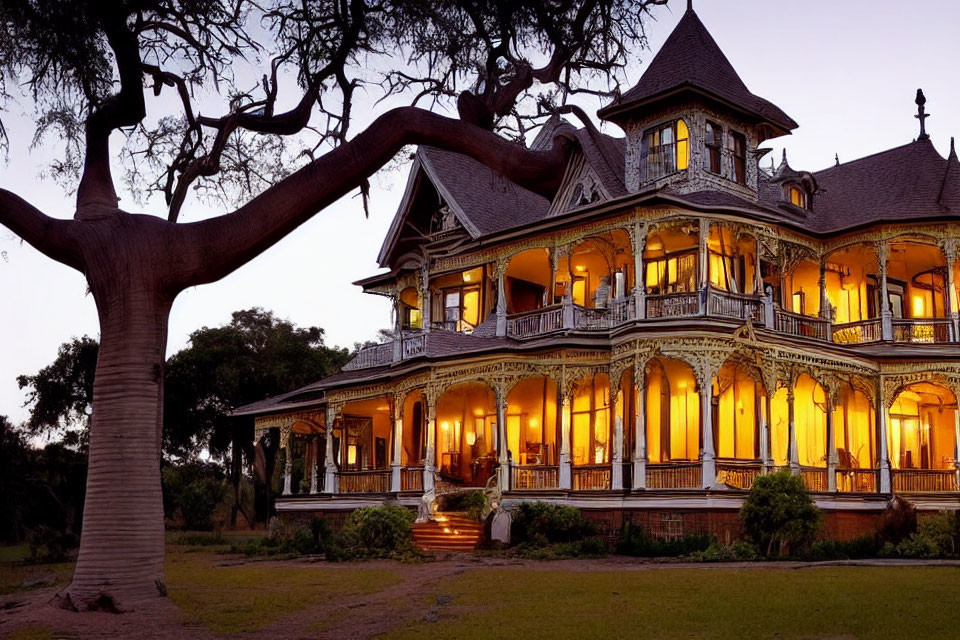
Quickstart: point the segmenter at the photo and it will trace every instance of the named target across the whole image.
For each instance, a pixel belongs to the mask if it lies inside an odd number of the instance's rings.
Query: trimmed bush
[[[595,535],[596,531],[594,524],[585,518],[578,508],[542,502],[522,502],[512,514],[511,539],[515,544],[527,543],[536,546],[545,546],[549,544],[576,542],[585,538]]]
[[[740,511],[740,518],[749,537],[766,556],[782,556],[799,552],[812,543],[818,529],[820,514],[805,488],[801,477],[785,470],[772,474],[759,476],[755,481]]]
[[[823,561],[859,559],[876,557],[880,554],[882,546],[876,536],[866,536],[844,541],[832,540],[818,540],[798,554],[798,558],[807,561]]]
[[[385,505],[381,507],[366,507],[356,510],[350,515],[341,531],[328,537],[327,541],[323,546],[327,559],[331,561],[341,561],[366,558],[387,557],[403,558],[415,553],[412,543],[411,527],[415,519],[413,512],[397,505]]]
[[[956,557],[960,551],[960,512],[942,512],[934,516],[926,517],[921,520],[916,532],[897,544],[887,543],[882,550],[882,554],[888,557],[897,557],[917,559],[924,559]]]
[[[641,526],[627,519],[622,526],[616,545],[616,552],[623,555],[642,557],[674,557],[685,556],[706,551],[712,545],[717,543],[716,538],[708,534],[687,534],[680,538],[665,540],[653,537]]]
[[[448,496],[441,496],[438,500],[438,506],[440,511],[449,512],[462,512],[466,513],[468,517],[479,522],[483,520],[490,512],[490,505],[489,500],[483,490],[470,491],[452,494]]]
[[[749,561],[757,559],[758,555],[756,548],[750,543],[743,541],[736,541],[731,546],[722,545],[717,542],[712,543],[706,550],[694,552],[684,559],[700,562],[736,562]]]

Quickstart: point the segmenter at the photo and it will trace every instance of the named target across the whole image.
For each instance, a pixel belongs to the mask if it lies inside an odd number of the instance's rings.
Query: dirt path
[[[401,576],[401,581],[375,593],[343,597],[335,602],[305,608],[285,615],[262,630],[230,636],[247,640],[275,638],[371,638],[401,626],[408,621],[436,619],[448,602],[441,596],[437,598],[437,585],[444,580],[467,572],[495,568],[506,568],[525,571],[591,572],[596,571],[652,571],[672,569],[723,570],[812,569],[830,566],[950,566],[960,568],[960,561],[926,561],[870,560],[816,563],[782,562],[719,563],[712,564],[654,561],[644,559],[617,557],[588,560],[570,560],[546,562],[466,556],[450,556],[436,561],[413,564],[379,561],[331,565],[300,560],[259,562],[262,566],[330,570],[358,568],[391,570]],[[179,609],[166,599],[130,614],[75,613],[56,608],[52,603],[54,589],[40,589],[0,599],[0,638],[22,628],[53,628],[57,638],[94,638],[113,637],[153,639],[182,638],[210,639],[218,637],[202,626],[188,623]]]

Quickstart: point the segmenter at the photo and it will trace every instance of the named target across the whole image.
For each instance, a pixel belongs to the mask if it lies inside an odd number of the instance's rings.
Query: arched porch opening
[[[497,426],[495,393],[487,384],[480,382],[471,382],[450,386],[436,401],[436,446],[438,471],[445,481],[466,486],[483,486],[496,469],[496,455],[495,442]]]
[[[623,299],[629,295],[634,282],[632,246],[628,235],[623,229],[616,229],[585,238],[573,247],[568,258],[559,261],[556,282],[568,284],[571,298],[574,304],[583,307],[604,309],[609,307],[617,300]]]
[[[795,379],[791,395],[789,388],[779,388],[771,401],[771,452],[773,464],[778,467],[790,466],[801,473],[808,488],[812,491],[826,491],[828,486],[827,477],[827,397],[823,385],[804,372]],[[790,428],[791,404],[792,403],[794,443],[790,443]],[[795,457],[790,453],[795,442]]]
[[[647,364],[645,373],[646,387],[645,391],[647,463],[647,488],[698,488],[702,486],[700,460],[702,441],[700,426],[700,396],[696,377],[691,365],[678,360],[656,357]]]
[[[646,318],[695,315],[699,313],[699,227],[695,220],[686,224],[656,228],[649,231],[645,240],[643,255],[643,280],[646,299]]]
[[[554,297],[551,293],[551,268],[549,250],[538,248],[521,252],[511,257],[505,272],[505,289],[508,314],[518,314],[535,310],[554,303]]]
[[[765,407],[765,394],[762,383],[758,382],[747,368],[734,362],[726,362],[712,381],[712,423],[717,459],[717,478],[719,483],[742,489],[749,489],[755,478],[762,472],[761,451],[761,432]]]
[[[400,456],[400,491],[423,491],[423,471],[427,450],[427,402],[422,390],[416,389],[406,394],[402,401]]]
[[[875,493],[878,487],[877,468],[877,439],[875,410],[872,400],[861,390],[856,388],[849,382],[844,382],[839,390],[837,404],[833,411],[834,441],[837,454],[836,481],[838,491],[861,493]]]
[[[841,248],[827,255],[825,259],[825,285],[828,301],[832,308],[833,328],[833,340],[838,343],[851,344],[874,341],[882,339],[881,317],[882,313],[881,291],[882,277],[876,246],[871,243],[859,243]]]
[[[954,339],[953,332],[949,318],[952,299],[947,290],[949,281],[946,261],[942,251],[938,246],[919,239],[906,239],[890,243],[889,256],[887,263],[887,289],[892,318],[893,338],[895,342],[948,342]]]
[[[422,327],[422,310],[420,298],[420,293],[416,287],[407,287],[400,292],[399,299],[400,327],[404,330],[420,330]]]
[[[551,377],[541,376],[521,380],[514,385],[507,395],[506,420],[506,436],[508,455],[512,469],[511,490],[551,489],[559,486],[559,458],[560,426],[556,383]]]
[[[918,382],[907,386],[898,393],[889,411],[888,422],[888,444],[895,491],[957,491],[956,465],[957,401],[953,391],[935,382]]]
[[[757,295],[758,272],[757,243],[755,236],[744,234],[739,234],[721,223],[717,223],[710,226],[707,243],[710,287],[735,294]]]
[[[611,484],[612,426],[613,412],[609,374],[597,373],[585,377],[574,384],[570,408],[572,480],[574,490],[610,489]]]
[[[339,489],[340,493],[371,492],[381,493],[390,491],[390,455],[392,440],[391,399],[388,395],[345,403],[341,410],[339,422],[334,427],[334,449],[335,461],[339,469]]]

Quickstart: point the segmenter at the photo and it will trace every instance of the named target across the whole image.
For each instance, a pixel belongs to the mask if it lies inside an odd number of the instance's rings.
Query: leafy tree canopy
[[[230,409],[304,386],[333,372],[349,358],[349,350],[325,346],[323,329],[318,327],[301,328],[260,308],[233,312],[230,324],[213,328],[204,327],[190,334],[190,345],[169,358],[165,373],[166,394],[164,428],[164,451],[169,456],[192,457],[204,446],[221,455],[229,447],[234,423],[228,416]],[[33,375],[23,375],[18,378],[21,388],[27,388],[30,413],[26,426],[30,433],[63,438],[65,444],[73,446],[87,442],[88,417],[92,411],[94,374],[98,351],[98,341],[85,336],[63,343],[54,362]]]

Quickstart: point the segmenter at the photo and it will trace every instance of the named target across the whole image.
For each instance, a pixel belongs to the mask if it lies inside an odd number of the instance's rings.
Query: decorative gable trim
[[[587,161],[583,153],[578,150],[572,157],[567,167],[559,190],[548,212],[549,217],[584,206],[611,199],[611,195],[605,187],[594,169]]]

